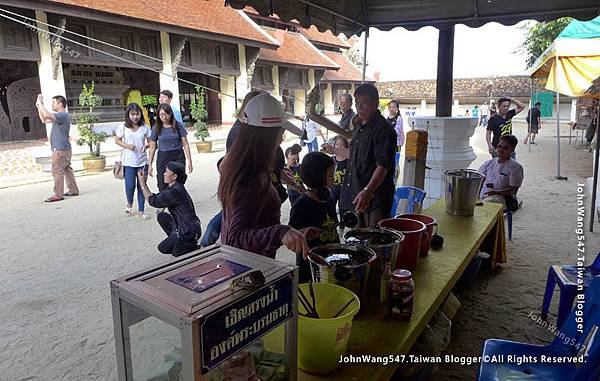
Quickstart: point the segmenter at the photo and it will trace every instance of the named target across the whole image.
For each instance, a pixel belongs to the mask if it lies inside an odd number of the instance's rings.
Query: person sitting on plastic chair
[[[517,210],[519,206],[519,202],[516,196],[518,190],[522,183],[524,175],[522,165],[512,158],[511,155],[518,143],[518,139],[512,135],[505,135],[501,137],[496,149],[496,152],[498,156],[487,161],[479,168],[479,172],[485,176],[484,183],[480,195],[481,200],[491,202],[500,203],[504,205],[504,209],[513,212]]]

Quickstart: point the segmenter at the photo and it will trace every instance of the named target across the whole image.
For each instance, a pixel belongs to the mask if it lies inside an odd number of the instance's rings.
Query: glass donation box
[[[294,267],[272,259],[227,246],[212,246],[178,258],[162,265],[111,281],[111,291],[117,362],[119,380],[170,381],[231,381],[235,380],[270,381],[297,380],[297,271]]]

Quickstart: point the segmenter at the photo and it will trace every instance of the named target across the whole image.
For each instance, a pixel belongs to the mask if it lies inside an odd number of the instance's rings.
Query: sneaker
[[[142,220],[147,220],[151,218],[143,212],[142,211],[139,215]]]
[[[125,207],[124,209],[124,213],[128,215],[131,215],[132,213],[132,208],[130,207]]]
[[[535,141],[531,141],[530,144],[537,145],[537,143]]]
[[[55,202],[64,200],[64,197],[60,197],[56,195],[53,195],[44,200],[44,202]]]

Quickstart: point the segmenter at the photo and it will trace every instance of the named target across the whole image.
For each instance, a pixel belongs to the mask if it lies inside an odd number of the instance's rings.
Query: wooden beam
[[[439,30],[437,71],[436,94],[436,117],[448,117],[452,116],[452,101],[453,79],[453,59],[454,37],[454,26]]]

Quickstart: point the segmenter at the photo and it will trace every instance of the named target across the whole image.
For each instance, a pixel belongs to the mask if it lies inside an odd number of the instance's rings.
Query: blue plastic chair
[[[394,216],[398,214],[397,212],[398,206],[401,200],[406,200],[406,210],[399,214],[410,213],[414,213],[419,212],[423,203],[426,193],[421,189],[415,187],[409,186],[402,186],[397,188],[395,194],[391,211],[390,215]]]
[[[560,295],[557,322],[557,327],[561,327],[570,312],[577,293],[578,267],[573,265],[552,265],[549,269],[541,313],[542,318],[546,321],[554,290],[556,283],[559,287]],[[600,254],[599,252],[592,265],[584,269],[583,276],[584,288],[586,288],[596,276],[600,275]]]
[[[583,333],[578,333],[575,312],[574,310],[567,322],[550,345],[536,345],[497,339],[489,339],[485,341],[482,352],[482,360],[478,373],[478,380],[483,381],[515,380],[534,381],[598,381],[597,377],[600,372],[600,330],[598,326],[600,322],[600,278],[596,278],[588,288],[585,294],[586,299],[583,312],[585,317]],[[549,357],[574,357],[580,355],[584,355],[585,362],[581,364],[567,363],[544,363],[540,362],[542,354]],[[518,362],[509,360],[509,354],[515,358],[535,357],[537,362],[524,362],[520,364]],[[500,355],[504,355],[504,360],[495,362],[485,360],[501,359]],[[581,348],[586,344],[587,348]]]

